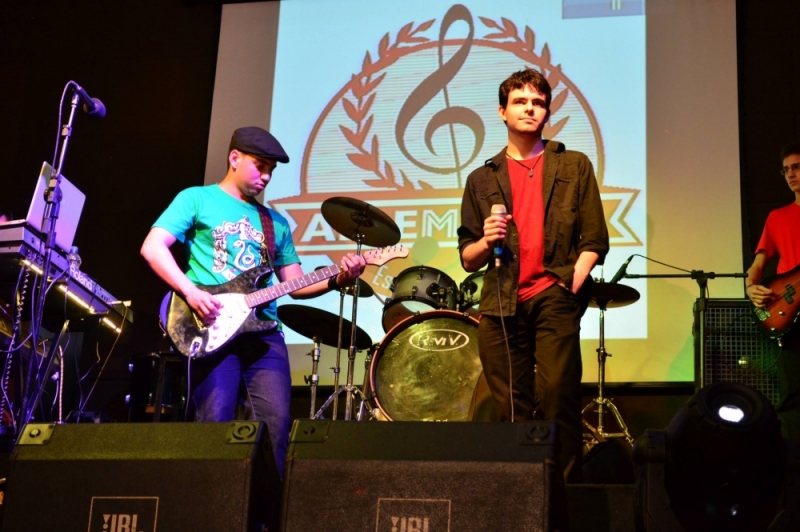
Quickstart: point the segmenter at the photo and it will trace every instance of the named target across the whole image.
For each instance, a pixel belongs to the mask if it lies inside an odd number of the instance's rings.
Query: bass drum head
[[[378,409],[389,420],[404,421],[408,420],[425,421],[468,421],[471,401],[482,369],[478,353],[477,329],[478,321],[471,317],[451,310],[437,310],[418,314],[401,322],[390,331],[381,343],[372,360],[370,368],[370,387]]]

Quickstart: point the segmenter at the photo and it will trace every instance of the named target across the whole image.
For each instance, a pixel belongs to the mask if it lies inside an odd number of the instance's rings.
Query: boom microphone
[[[106,113],[106,109],[103,103],[99,99],[90,97],[83,87],[75,83],[75,90],[83,101],[84,105],[83,106],[84,111],[90,116],[95,116],[102,119]]]
[[[634,257],[636,255],[631,255],[622,265],[616,273],[612,279],[609,284],[615,284],[619,282],[623,278],[626,273],[628,265]]]
[[[500,267],[501,263],[502,252],[503,244],[503,240],[502,239],[495,241],[494,249],[495,267]],[[506,208],[504,204],[494,204],[491,208],[491,215],[499,215],[505,217],[507,213]]]

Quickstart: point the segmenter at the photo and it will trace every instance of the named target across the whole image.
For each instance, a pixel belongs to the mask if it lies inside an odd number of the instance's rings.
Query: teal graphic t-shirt
[[[153,226],[165,229],[184,244],[189,266],[187,277],[193,282],[200,285],[218,285],[230,280],[261,263],[261,247],[264,237],[260,216],[256,206],[236,199],[215,184],[188,188],[179,193]],[[274,227],[276,252],[274,266],[278,267],[300,262],[291,237],[291,232],[286,218],[269,208]],[[274,300],[260,314],[261,318],[277,319],[277,307]],[[269,285],[274,284],[275,275],[270,278]]]

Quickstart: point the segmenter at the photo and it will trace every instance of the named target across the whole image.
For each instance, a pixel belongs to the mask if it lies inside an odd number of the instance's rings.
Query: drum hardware
[[[479,309],[480,299],[485,270],[483,270],[470,274],[459,286],[458,310],[468,313],[474,317],[476,317],[480,314]]]
[[[452,289],[441,286],[437,283],[432,283],[426,290],[427,295],[437,300],[440,306],[443,306],[447,304],[447,296]]]
[[[590,434],[586,435],[586,444],[589,448],[610,438],[623,438],[628,444],[633,445],[633,440],[620,413],[612,401],[604,396],[605,366],[606,358],[612,355],[605,350],[604,319],[606,309],[626,306],[638,301],[640,296],[638,291],[631,287],[614,283],[594,282],[591,288],[591,299],[588,305],[599,309],[599,346],[597,350],[598,356],[598,396],[585,406],[581,412],[582,416],[593,406],[597,405],[598,423],[596,428],[583,418],[583,424]],[[614,433],[606,432],[604,425],[604,418],[606,409],[613,415],[621,431]]]
[[[341,355],[342,342],[343,312],[345,295],[355,295],[355,287],[351,285],[352,286],[340,287],[339,324],[336,349],[335,365],[330,368],[334,374],[334,391],[339,390],[339,379]],[[371,297],[374,293],[373,289],[365,282],[359,278],[356,282],[359,286],[358,297]],[[336,420],[338,413],[338,394],[333,394],[332,420]],[[312,407],[311,420],[316,417],[314,410],[314,402],[312,399]],[[316,269],[325,268],[321,266]]]
[[[356,253],[360,255],[362,245],[379,247],[396,245],[400,240],[400,229],[390,217],[378,209],[360,200],[342,197],[333,197],[324,201],[321,207],[321,212],[326,222],[335,230],[356,242]],[[350,341],[348,352],[347,377],[345,386],[334,391],[334,397],[345,390],[346,395],[345,420],[351,420],[354,394],[358,394],[364,402],[364,394],[353,385],[357,338],[356,326],[351,328]],[[357,282],[353,289],[352,318],[353,324],[357,324],[357,315],[360,286]],[[330,397],[320,410],[323,410],[332,399]],[[372,344],[371,339],[366,345]]]
[[[336,346],[344,335],[351,336],[351,331],[355,331],[356,347],[360,350],[365,349],[372,344],[372,340],[367,333],[357,326],[354,330],[351,322],[327,311],[303,305],[287,304],[278,307],[278,318],[285,325],[299,334],[313,340],[315,346],[309,354],[312,358],[312,374],[304,379],[311,387],[311,407],[310,418],[314,419],[319,417],[344,388],[337,389],[332,396],[328,398],[319,411],[315,411],[318,363],[320,356],[320,344],[331,346]]]
[[[360,297],[370,297],[374,295],[374,291],[370,285],[359,278],[356,282],[358,289],[356,293],[355,285],[348,286],[340,288],[340,301],[339,318],[340,328],[338,338],[335,362],[335,366],[331,368],[334,373],[334,390],[339,390],[339,381],[342,333],[342,326],[344,302],[344,295],[350,295]],[[338,413],[338,401],[339,393],[333,394],[332,420],[336,420]],[[362,400],[362,406],[359,410],[359,421],[361,418],[361,410],[365,401]]]
[[[391,287],[392,296],[385,301],[382,321],[383,329],[387,332],[404,320],[412,316],[413,312],[444,309],[455,310],[457,305],[458,291],[455,281],[442,271],[428,266],[416,266],[405,269],[394,278]]]
[[[313,337],[313,348],[307,355],[312,357],[312,374],[304,377],[305,384],[309,384],[311,396],[310,401],[310,419],[314,419],[316,400],[316,391],[319,379],[318,372],[318,364],[320,357],[320,344],[319,339],[315,334]]]
[[[357,420],[360,421],[364,420],[366,414],[369,414],[370,419],[376,419],[377,410],[372,405],[372,398],[369,383],[369,370],[371,363],[373,353],[377,350],[380,344],[373,344],[367,351],[364,364],[364,374],[362,386],[362,392],[363,392],[357,414]]]

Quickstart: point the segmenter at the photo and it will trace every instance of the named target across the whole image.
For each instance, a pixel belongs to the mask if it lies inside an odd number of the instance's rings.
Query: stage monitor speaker
[[[755,388],[767,397],[773,406],[777,406],[779,401],[779,390],[776,369],[776,357],[779,352],[777,343],[764,335],[755,322],[751,303],[745,299],[707,299],[704,324],[705,345],[700,353],[698,299],[695,305],[695,376],[697,389],[718,382],[736,382]]]
[[[13,451],[4,503],[3,530],[9,532],[69,530],[95,532],[165,532],[186,530],[216,532],[225,531],[260,532],[277,530],[280,485],[266,426],[259,422],[234,422],[230,423],[106,424],[84,424],[64,425],[30,424],[24,428],[19,442]]]
[[[372,422],[364,423],[300,420],[295,422],[291,435],[285,477],[281,520],[284,532],[307,532],[315,530],[330,532],[374,531],[385,532],[513,531],[518,532],[559,530],[566,513],[563,481],[553,461],[554,425],[547,423]]]

